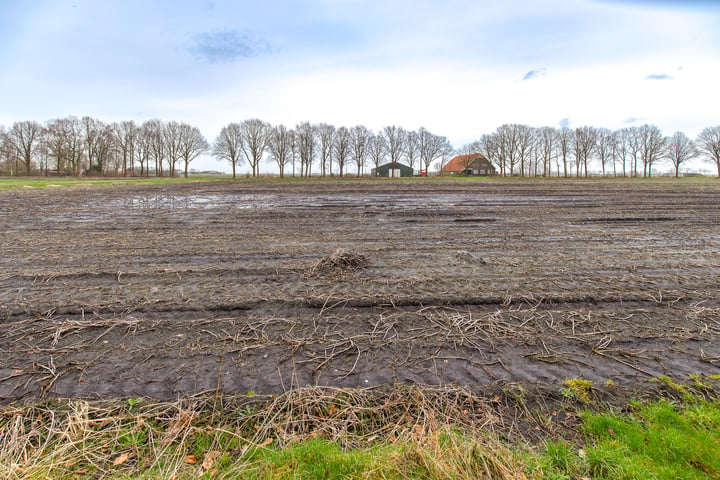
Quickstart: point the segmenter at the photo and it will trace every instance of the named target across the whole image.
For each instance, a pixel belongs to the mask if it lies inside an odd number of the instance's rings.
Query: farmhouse
[[[494,167],[482,154],[478,153],[474,154],[457,156],[450,160],[440,171],[441,174],[477,176],[491,176],[496,175],[496,171]]]
[[[387,163],[371,170],[371,176],[390,177],[412,177],[415,171],[410,167],[401,163],[397,162],[393,163]]]

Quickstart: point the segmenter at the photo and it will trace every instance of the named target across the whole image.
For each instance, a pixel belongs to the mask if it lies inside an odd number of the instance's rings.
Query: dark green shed
[[[376,170],[375,168],[371,170],[371,176],[390,177],[412,177],[414,174],[414,170],[410,167],[404,164],[398,162],[392,163],[393,162],[380,165]]]

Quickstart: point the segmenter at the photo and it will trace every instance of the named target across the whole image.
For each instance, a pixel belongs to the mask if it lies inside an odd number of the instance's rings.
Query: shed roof
[[[395,168],[405,168],[410,169],[411,167],[407,165],[400,162],[395,162]],[[386,167],[391,168],[393,165],[392,161],[378,166],[378,170],[380,168]]]

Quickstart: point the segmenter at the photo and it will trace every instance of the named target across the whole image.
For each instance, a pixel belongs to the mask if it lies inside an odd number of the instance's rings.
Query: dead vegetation
[[[132,474],[150,470],[165,478],[196,468],[201,472],[208,471],[220,454],[233,456],[238,461],[255,449],[271,445],[281,447],[303,440],[321,438],[337,442],[345,448],[368,446],[380,442],[404,442],[421,445],[436,440],[438,434],[449,427],[468,434],[482,430],[493,431],[501,421],[490,404],[464,389],[451,387],[401,386],[366,390],[313,387],[293,390],[276,396],[233,396],[189,398],[174,402],[160,403],[139,399],[124,401],[98,401],[72,400],[43,405],[4,408],[0,414],[0,478],[26,478],[50,473],[54,476]],[[487,436],[483,442],[500,450],[500,444]]]
[[[356,251],[339,248],[332,254],[322,258],[310,267],[306,272],[306,276],[340,276],[360,270],[368,266],[369,262],[368,258],[364,255]]]

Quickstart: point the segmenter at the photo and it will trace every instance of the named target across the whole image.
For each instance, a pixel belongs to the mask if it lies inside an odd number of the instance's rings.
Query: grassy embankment
[[[547,422],[552,413],[531,407],[517,422],[503,423],[483,399],[467,402],[472,394],[461,389],[399,386],[393,393],[363,390],[307,388],[272,397],[247,396],[228,398],[217,395],[163,404],[140,399],[108,401],[56,400],[29,406],[4,406],[0,412],[0,478],[149,478],[348,479],[352,478],[373,479],[713,479],[720,478],[720,379],[718,375],[679,383],[668,378],[657,379],[667,394],[648,401],[632,401],[621,409],[596,402],[591,385],[580,380],[566,381],[561,404],[552,408],[577,421],[571,429],[548,430],[529,442],[521,429],[533,430]]]

